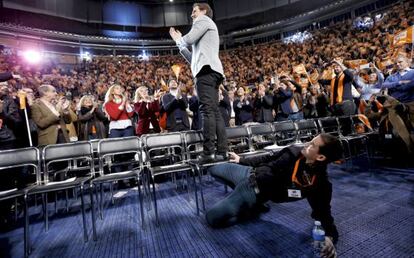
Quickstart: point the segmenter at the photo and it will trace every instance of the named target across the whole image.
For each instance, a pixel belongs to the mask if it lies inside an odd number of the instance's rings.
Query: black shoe
[[[262,213],[266,213],[270,211],[270,209],[271,209],[269,205],[264,203],[260,203],[262,204],[256,204],[254,208],[254,209],[258,214]]]
[[[197,159],[200,164],[212,163],[215,162],[216,157],[215,154],[202,154],[198,156],[198,159]]]
[[[216,155],[216,162],[227,161],[229,160],[229,156],[228,152],[218,152]]]

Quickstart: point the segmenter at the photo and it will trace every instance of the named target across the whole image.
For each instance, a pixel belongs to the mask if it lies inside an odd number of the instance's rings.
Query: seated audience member
[[[235,121],[236,125],[243,125],[244,123],[253,122],[253,104],[249,96],[245,93],[245,89],[243,87],[239,87],[237,90],[237,97],[234,101],[233,103],[233,107],[235,112]]]
[[[104,124],[107,120],[106,116],[92,95],[85,95],[79,101],[77,114],[78,116],[78,136],[81,141],[96,139],[102,139],[107,137],[107,129]]]
[[[186,96],[182,94],[181,90],[178,87],[178,83],[174,80],[170,80],[168,84],[169,88],[169,92],[165,94],[162,98],[162,106],[164,110],[167,114],[167,122],[166,129],[173,132],[189,130],[190,126],[187,112],[186,110],[188,106],[188,101]]]
[[[148,87],[142,86],[136,90],[134,100],[135,103],[134,106],[135,111],[138,115],[138,122],[136,128],[136,134],[139,136],[146,134],[150,132],[150,128],[152,125],[153,132],[158,133],[161,131],[157,117],[157,114],[160,110],[159,97],[160,99],[160,91],[155,92],[154,96],[149,96],[148,91]]]
[[[248,158],[243,158],[234,153],[230,153],[232,163],[221,164],[210,167],[209,171],[212,176],[221,180],[234,189],[232,193],[209,209],[206,214],[206,220],[211,227],[224,227],[233,225],[255,214],[257,209],[270,200],[277,203],[296,201],[306,198],[312,209],[312,218],[321,222],[326,234],[325,241],[326,245],[321,254],[325,257],[335,257],[335,249],[334,244],[338,238],[338,234],[331,211],[332,186],[328,179],[327,164],[338,159],[342,156],[341,142],[334,136],[327,134],[320,134],[304,147],[294,146],[287,147],[277,153],[270,154],[266,156],[256,156]]]
[[[62,96],[57,100],[57,96],[56,89],[50,85],[41,85],[38,90],[40,98],[35,101],[31,107],[32,119],[36,123],[38,130],[38,145],[41,146],[52,144],[70,142],[66,124],[71,122],[71,116],[69,108],[71,103]]]
[[[124,88],[117,84],[113,84],[108,90],[105,96],[104,110],[108,116],[110,121],[109,126],[109,138],[126,137],[134,135],[134,131],[131,119],[134,113],[133,107],[131,106],[127,96],[124,91]]]
[[[266,88],[265,86],[262,82],[258,87],[258,91],[256,97],[254,101],[254,106],[255,122],[263,123],[266,122],[273,122],[274,119],[272,114],[273,110],[273,96],[269,95],[266,95]]]

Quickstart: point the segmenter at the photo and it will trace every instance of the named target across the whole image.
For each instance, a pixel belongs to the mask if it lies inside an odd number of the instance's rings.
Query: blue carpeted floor
[[[77,200],[71,200],[71,209],[69,213],[64,212],[64,202],[59,203],[59,214],[50,216],[50,229],[45,234],[39,207],[31,210],[31,231],[32,257],[214,257],[309,257],[311,237],[310,233],[313,221],[310,217],[310,209],[306,200],[283,204],[271,204],[271,211],[257,218],[230,228],[217,230],[208,227],[203,216],[196,216],[193,195],[188,199],[187,191],[182,190],[176,191],[173,183],[161,183],[158,190],[160,227],[155,227],[153,209],[147,212],[145,230],[141,230],[135,189],[120,190],[115,199],[115,205],[111,205],[108,197],[103,221],[98,220],[98,240],[84,243],[82,235],[82,222]],[[368,172],[361,169],[346,172],[343,166],[333,165],[329,171],[334,188],[332,207],[333,213],[340,235],[337,249],[339,257],[414,257],[414,183],[406,179],[408,174],[414,175],[414,171],[397,171],[389,169],[376,169]],[[0,257],[23,257],[23,231],[22,226],[0,234]],[[225,195],[224,188],[221,184],[205,177],[205,199],[207,208]],[[89,209],[87,214],[90,237],[92,236]],[[53,211],[53,203],[49,208]]]

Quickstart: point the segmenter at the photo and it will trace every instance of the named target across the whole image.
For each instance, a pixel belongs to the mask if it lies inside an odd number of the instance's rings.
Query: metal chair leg
[[[205,203],[203,190],[202,173],[202,169],[197,165],[196,169],[197,169],[199,179],[200,187],[200,192],[202,204],[202,208],[204,212],[205,210]]]
[[[18,206],[17,198],[13,199],[15,200],[14,207],[14,216],[15,214],[14,219],[16,223],[18,216],[18,214],[17,206]]]
[[[153,193],[154,205],[156,220],[156,225],[158,228],[159,224],[159,219],[158,214],[157,203],[156,196],[155,181],[154,177],[152,177],[153,189]]]
[[[95,188],[93,184],[91,184],[90,187],[89,191],[90,191],[91,210],[92,222],[93,236],[93,240],[96,241],[97,241],[96,224],[96,216],[95,212],[94,197],[94,192]]]
[[[197,216],[201,215],[200,214],[199,209],[198,197],[198,193],[196,179],[196,175],[194,172],[193,176],[193,180],[194,188],[195,195],[196,209]]]
[[[139,177],[137,178],[138,182],[138,195],[140,207],[141,219],[141,226],[144,230],[145,226],[144,215],[143,198],[141,190],[141,186],[139,182],[140,182],[140,178]]]
[[[103,219],[103,184],[100,184],[100,194],[99,207],[100,217],[102,221]]]
[[[28,197],[26,194],[24,197],[24,237],[24,249],[25,257],[28,257],[30,253],[30,246],[29,227],[29,221],[28,202]]]
[[[81,200],[82,216],[84,232],[84,241],[87,242],[88,240],[88,236],[86,223],[85,210],[84,198],[83,185],[81,185],[80,188],[80,196]]]
[[[57,204],[58,200],[57,196],[57,192],[55,192],[54,196],[55,194],[55,205],[54,203],[55,209],[55,213],[56,215],[58,211],[57,208]]]
[[[45,194],[43,194],[44,202],[44,216],[45,222],[44,220],[45,226],[45,232],[49,231],[48,230],[48,200],[47,193]]]
[[[66,211],[68,214],[69,210],[69,196],[68,189],[65,190],[66,205]]]

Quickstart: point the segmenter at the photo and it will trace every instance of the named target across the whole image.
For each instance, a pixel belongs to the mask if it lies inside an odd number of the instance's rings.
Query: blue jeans
[[[298,112],[293,114],[291,114],[288,116],[288,120],[297,121],[295,120],[300,120],[304,118],[303,116],[303,112],[301,111]]]
[[[209,225],[213,227],[221,227],[230,226],[236,224],[241,216],[253,208],[257,201],[256,194],[253,187],[249,184],[249,178],[252,168],[247,166],[243,166],[238,164],[228,163],[224,164],[220,164],[212,167],[208,169],[212,176],[221,180],[234,189],[227,197],[217,203],[210,209],[206,212],[206,219]]]
[[[125,137],[134,136],[134,131],[132,126],[130,126],[124,129],[111,129],[110,131],[109,138],[114,138]]]

